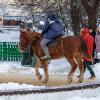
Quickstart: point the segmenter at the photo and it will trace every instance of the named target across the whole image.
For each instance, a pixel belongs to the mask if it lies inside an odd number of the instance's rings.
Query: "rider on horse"
[[[60,19],[55,13],[53,10],[50,10],[46,12],[47,16],[42,32],[41,36],[42,34],[42,39],[40,43],[42,49],[45,55],[45,56],[40,59],[50,59],[51,57],[49,53],[48,46],[47,47],[48,43],[49,43],[53,40],[59,38],[61,35],[62,37],[62,24]]]

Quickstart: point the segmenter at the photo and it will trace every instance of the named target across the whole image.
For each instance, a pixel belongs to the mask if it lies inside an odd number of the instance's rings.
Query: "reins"
[[[62,53],[64,56],[64,51],[63,46],[64,48],[64,44],[63,40],[64,42],[63,38],[65,37],[60,38],[62,39],[61,45],[62,49]]]

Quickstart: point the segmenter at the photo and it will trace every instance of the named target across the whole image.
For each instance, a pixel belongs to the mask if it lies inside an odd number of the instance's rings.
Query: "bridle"
[[[19,46],[20,52],[24,52],[26,50],[28,45],[30,41],[23,35],[21,35],[20,38]]]

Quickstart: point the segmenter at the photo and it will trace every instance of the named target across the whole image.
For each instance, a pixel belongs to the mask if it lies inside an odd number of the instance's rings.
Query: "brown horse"
[[[58,43],[54,46],[49,46],[49,51],[52,59],[57,59],[63,57],[64,57],[68,60],[71,65],[71,69],[68,75],[68,83],[72,82],[72,79],[74,72],[79,65],[80,73],[79,82],[82,82],[83,80],[83,72],[84,70],[82,62],[82,57],[84,57],[91,61],[93,61],[93,59],[87,52],[87,48],[85,43],[83,39],[79,36],[69,36],[67,37],[63,37],[59,39]],[[41,60],[41,57],[45,55],[44,54],[41,48],[40,43],[41,39],[40,36],[41,34],[36,32],[22,31],[21,29],[20,33],[20,37],[19,46],[21,51],[24,51],[28,44],[29,46],[29,43],[32,47],[36,56],[38,57],[44,69],[45,75],[45,79],[41,81],[47,83],[49,79],[48,70],[48,64],[47,60]],[[36,74],[37,77],[40,81],[42,78],[42,77],[39,72],[38,70],[38,66],[35,66]]]

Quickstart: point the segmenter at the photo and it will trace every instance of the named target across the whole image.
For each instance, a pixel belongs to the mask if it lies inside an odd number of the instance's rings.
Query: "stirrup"
[[[40,60],[50,60],[51,58],[51,56],[45,56],[40,58],[42,59]]]

